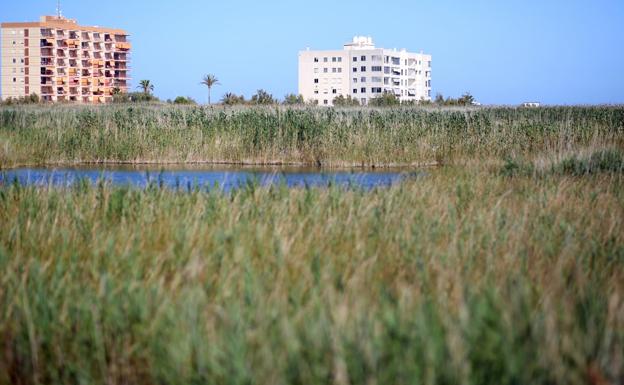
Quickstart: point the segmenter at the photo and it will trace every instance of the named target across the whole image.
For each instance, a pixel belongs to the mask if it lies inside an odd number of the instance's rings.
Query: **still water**
[[[128,185],[144,187],[151,183],[172,188],[220,188],[227,191],[255,182],[261,185],[283,184],[289,187],[323,187],[332,184],[341,186],[368,189],[393,185],[405,179],[420,176],[419,172],[400,170],[384,171],[355,169],[327,170],[311,168],[263,167],[213,167],[209,166],[193,167],[167,166],[163,168],[137,166],[93,167],[35,168],[24,168],[0,171],[0,184],[11,183],[17,179],[22,185],[39,185],[68,186],[80,180],[87,180],[93,183],[103,180],[114,185]]]

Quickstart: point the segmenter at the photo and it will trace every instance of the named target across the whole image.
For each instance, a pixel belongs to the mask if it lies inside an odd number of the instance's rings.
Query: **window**
[[[366,70],[366,66],[361,66],[360,70],[362,71],[360,72],[365,72]]]
[[[332,62],[336,63],[335,62],[337,61],[337,58],[336,57],[332,57]]]
[[[318,84],[319,83],[319,79],[317,78],[315,78],[314,81],[315,84]]]
[[[358,92],[357,88],[354,88],[353,91],[354,94],[357,94],[357,90]]]
[[[23,65],[24,63],[24,59],[21,59],[20,61]]]
[[[332,89],[332,93],[335,94],[337,93],[337,90],[336,89]]]
[[[385,74],[389,74],[390,72],[390,67],[386,67],[388,66],[384,67],[384,72]]]
[[[325,104],[323,105],[327,105],[328,104],[328,100],[326,98],[323,103]]]
[[[317,63],[319,62],[319,59],[316,57],[314,57],[314,62]]]
[[[337,68],[332,68],[332,73],[337,73]]]
[[[15,77],[12,79],[14,83],[16,82],[16,78]]]
[[[363,87],[360,89],[361,93],[366,93],[366,89],[367,88]]]
[[[323,68],[323,73],[328,73],[328,68]]]
[[[338,73],[342,73],[342,68],[338,68],[337,71]]]
[[[431,61],[428,61],[428,67],[431,68]]]
[[[14,57],[12,60],[13,63],[16,63],[16,59]]]
[[[320,92],[318,90],[314,90],[314,94],[318,94]]]
[[[16,41],[12,41],[12,44],[15,45],[16,45]]]
[[[353,72],[356,73],[357,71],[357,67],[353,67]]]
[[[318,73],[318,68],[314,68],[314,73]]]
[[[352,79],[353,83],[357,83],[357,78],[354,78]]]
[[[382,91],[381,92],[381,87],[374,87],[372,88],[371,89],[371,93],[381,93]]]
[[[353,62],[357,62],[357,57],[353,57]]]
[[[382,56],[380,55],[372,55],[371,58],[372,61],[375,62],[381,62],[382,60]]]
[[[360,59],[362,60],[360,61],[366,61],[366,56],[362,55]]]
[[[382,67],[380,66],[372,66],[371,69],[373,72],[380,72],[382,71]]]
[[[366,81],[366,77],[361,77],[360,81],[363,83],[367,82]]]
[[[337,60],[338,62],[342,62],[342,57],[338,57]]]
[[[328,62],[328,57],[324,57],[323,61],[326,62]]]
[[[372,77],[371,81],[374,83],[380,83],[382,80],[382,78],[380,77]]]

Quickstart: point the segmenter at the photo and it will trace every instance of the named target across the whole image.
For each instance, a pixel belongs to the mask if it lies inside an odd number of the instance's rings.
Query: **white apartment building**
[[[431,101],[431,55],[420,53],[411,53],[404,50],[376,48],[371,37],[353,37],[353,42],[344,45],[342,50],[331,50],[317,51],[307,50],[299,52],[298,86],[300,95],[307,101],[317,101],[318,105],[332,106],[334,98],[340,95],[356,98],[362,105],[366,105],[371,99],[385,92],[393,93],[401,101]]]

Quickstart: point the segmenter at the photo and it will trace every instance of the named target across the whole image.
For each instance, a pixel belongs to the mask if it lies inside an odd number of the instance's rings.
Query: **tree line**
[[[286,94],[282,102],[263,89],[260,89],[248,100],[242,95],[229,92],[225,93],[220,100],[220,104],[231,106],[236,105],[273,105],[277,104],[292,105],[318,105],[316,100],[305,101],[302,95]],[[380,95],[369,100],[368,105],[377,107],[407,105],[430,105],[453,106],[466,106],[476,104],[475,99],[468,91],[458,98],[445,97],[438,93],[433,101],[402,101],[393,93],[385,92]],[[150,80],[145,79],[140,81],[137,87],[140,91],[127,93],[123,92],[118,88],[112,89],[113,103],[141,102],[161,102],[153,93],[155,86]],[[208,105],[212,104],[211,98],[212,88],[221,84],[218,78],[213,74],[207,74],[201,80],[200,84],[207,87],[207,97]],[[360,105],[360,100],[351,96],[339,95],[332,100],[334,107],[351,107]],[[41,102],[37,94],[19,98],[9,98],[2,102],[1,105],[22,104],[35,104]],[[179,96],[172,100],[167,100],[168,103],[179,104],[198,104],[192,97]]]

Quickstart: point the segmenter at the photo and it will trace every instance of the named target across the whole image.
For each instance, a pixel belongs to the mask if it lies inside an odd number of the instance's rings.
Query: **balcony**
[[[45,39],[41,39],[40,42],[40,47],[53,47],[54,45],[54,39],[47,38]]]
[[[57,59],[57,67],[66,67],[66,62],[62,59]]]
[[[54,66],[54,63],[52,59],[41,58],[41,66],[48,67]]]
[[[130,50],[131,46],[130,43],[124,42],[120,43],[116,43],[115,46],[116,50],[118,50],[125,51]]]
[[[54,51],[50,48],[42,48],[41,51],[41,57],[53,57],[54,55]]]
[[[53,37],[52,31],[49,29],[42,29],[40,30],[41,36],[46,37]]]

